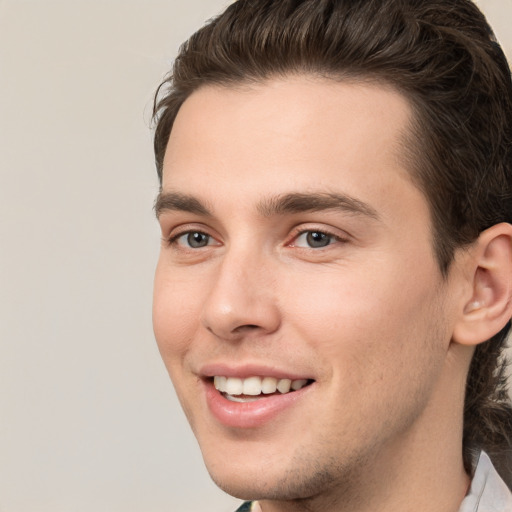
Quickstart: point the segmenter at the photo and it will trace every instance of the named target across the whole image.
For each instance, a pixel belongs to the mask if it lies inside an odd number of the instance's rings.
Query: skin
[[[457,511],[469,484],[461,461],[462,411],[465,378],[473,347],[452,341],[463,305],[471,296],[466,252],[457,253],[447,278],[442,277],[433,252],[430,217],[426,199],[414,185],[399,155],[412,113],[406,100],[395,91],[375,84],[344,83],[304,76],[295,76],[244,87],[204,87],[190,96],[180,110],[169,140],[164,163],[162,192],[157,209],[163,240],[154,284],[154,328],[158,346],[185,412],[199,442],[208,470],[217,484],[235,497],[259,500],[263,512],[314,510],[389,511],[431,510],[434,495],[436,511]],[[253,364],[306,376],[314,381],[295,403],[254,429],[223,426],[207,407],[202,370],[208,364],[244,365]],[[345,207],[291,212],[274,206],[286,194],[348,197]],[[309,247],[307,234],[314,231],[328,234],[326,247]],[[208,245],[196,248],[188,244],[187,232],[203,232]]]

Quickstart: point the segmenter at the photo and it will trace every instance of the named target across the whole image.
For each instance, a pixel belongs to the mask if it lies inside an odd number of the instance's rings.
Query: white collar
[[[473,479],[468,493],[461,505],[459,512],[512,512],[512,493],[495,470],[489,457],[485,452],[481,452]]]

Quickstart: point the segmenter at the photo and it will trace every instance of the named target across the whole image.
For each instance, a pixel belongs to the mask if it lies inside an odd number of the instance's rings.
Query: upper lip
[[[202,378],[210,378],[216,376],[234,377],[243,379],[255,376],[266,377],[273,377],[277,379],[281,379],[285,378],[291,380],[312,379],[311,376],[266,364],[256,364],[252,363],[244,364],[214,363],[208,363],[200,367],[199,373]]]

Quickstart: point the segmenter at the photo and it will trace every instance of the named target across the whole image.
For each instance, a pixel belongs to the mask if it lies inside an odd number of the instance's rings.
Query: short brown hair
[[[413,178],[428,200],[432,217],[434,249],[443,275],[447,274],[455,248],[473,243],[481,232],[494,224],[512,221],[512,85],[509,66],[504,55],[483,15],[470,0],[238,0],[192,36],[181,48],[172,72],[161,85],[155,98],[154,117],[156,124],[154,143],[157,170],[161,181],[164,155],[175,117],[184,101],[196,90],[205,85],[228,85],[299,73],[312,74],[334,79],[373,80],[391,85],[408,99],[415,114],[407,153]],[[512,410],[506,384],[504,346],[510,323],[501,332],[476,348],[468,375],[464,416],[463,452],[466,469],[470,473],[476,454],[482,449],[487,450],[507,483],[512,484]]]

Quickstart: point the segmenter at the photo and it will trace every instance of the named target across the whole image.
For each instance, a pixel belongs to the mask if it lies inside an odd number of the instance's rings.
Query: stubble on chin
[[[265,464],[260,461],[247,461],[247,474],[237,474],[235,478],[230,479],[209,469],[211,477],[218,487],[230,495],[243,500],[279,502],[282,510],[298,511],[329,510],[341,501],[346,504],[351,503],[355,505],[365,498],[359,495],[363,478],[361,469],[367,466],[369,462],[368,457],[363,455],[354,456],[347,460],[341,460],[337,457],[320,458],[318,453],[313,455],[297,450],[288,463],[286,468],[281,475],[277,476],[266,471]]]

